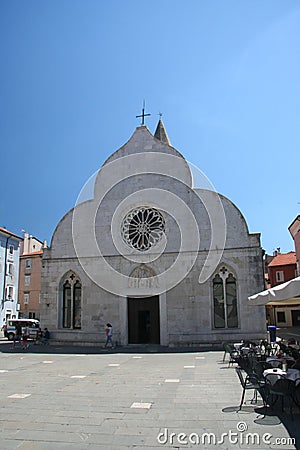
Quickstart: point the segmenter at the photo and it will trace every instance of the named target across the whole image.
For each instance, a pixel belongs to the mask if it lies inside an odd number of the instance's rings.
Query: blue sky
[[[84,183],[102,164],[109,155],[125,143],[139,124],[137,118],[145,98],[147,111],[152,114],[146,123],[150,131],[154,132],[160,111],[173,146],[204,172],[218,191],[232,200],[244,214],[251,232],[261,232],[263,246],[269,254],[278,247],[283,251],[295,250],[287,228],[300,211],[299,177],[300,115],[300,5],[298,0],[152,0],[148,2],[116,0],[1,0],[0,5],[0,111],[1,185],[0,224],[18,234],[24,229],[40,239],[50,242],[52,234],[61,217],[73,206]]]

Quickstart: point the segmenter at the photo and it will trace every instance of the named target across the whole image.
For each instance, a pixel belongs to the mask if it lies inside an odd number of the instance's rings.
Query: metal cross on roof
[[[145,100],[143,103],[142,113],[141,115],[137,115],[136,118],[142,118],[141,125],[144,125],[145,121],[145,117],[148,116],[152,115],[150,113],[146,114],[145,113]]]

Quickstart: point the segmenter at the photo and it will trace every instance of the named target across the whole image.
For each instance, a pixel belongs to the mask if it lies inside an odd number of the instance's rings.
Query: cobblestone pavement
[[[236,412],[241,398],[241,388],[234,367],[222,362],[223,351],[159,351],[150,347],[134,351],[127,349],[106,350],[93,348],[55,346],[31,346],[27,352],[18,348],[11,350],[11,344],[3,341],[0,344],[1,357],[0,372],[1,393],[0,398],[0,450],[48,450],[147,449],[168,448],[231,449],[240,448],[263,449],[267,448],[290,449],[298,448],[289,442],[291,436],[300,443],[299,425],[300,411],[295,410],[293,421],[288,413],[277,415],[273,412],[263,417],[261,401],[256,406],[250,403],[252,393],[247,391],[246,404],[240,413]]]

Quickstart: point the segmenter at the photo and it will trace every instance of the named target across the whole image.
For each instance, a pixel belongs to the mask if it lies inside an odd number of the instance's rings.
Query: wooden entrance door
[[[159,296],[151,296],[153,297],[137,298],[132,298],[128,297],[128,343],[131,344],[160,344],[160,331],[159,308]]]

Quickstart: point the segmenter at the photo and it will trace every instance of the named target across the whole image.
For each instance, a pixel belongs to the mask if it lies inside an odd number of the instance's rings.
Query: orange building
[[[291,280],[298,276],[296,254],[297,253],[292,251],[285,254],[279,253],[273,257],[272,261],[268,264],[268,273],[271,288]],[[300,324],[300,306],[297,299],[290,299],[289,302],[269,302],[266,308],[268,323],[282,327],[299,326]]]
[[[24,239],[22,246],[20,258],[19,281],[19,301],[20,309],[19,316],[22,318],[32,318],[39,319],[40,311],[40,298],[41,280],[42,260],[43,250],[46,246],[46,244],[33,237],[28,235],[28,233],[24,233]]]
[[[292,251],[285,254],[278,253],[271,261],[268,266],[269,278],[270,286],[273,287],[295,278],[297,276],[297,272],[296,253]]]

